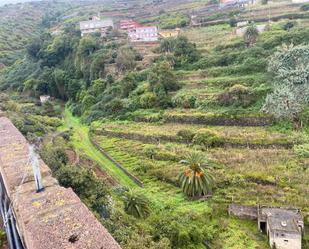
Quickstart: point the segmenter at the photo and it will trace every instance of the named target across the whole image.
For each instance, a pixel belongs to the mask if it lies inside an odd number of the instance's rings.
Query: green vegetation
[[[196,152],[192,152],[194,153],[189,154],[186,160],[183,160],[182,163],[188,164],[188,169],[183,172],[179,175],[179,179],[181,187],[183,191],[187,196],[192,197],[200,197],[204,195],[210,194],[212,191],[213,183],[212,176],[208,174],[205,168],[205,159],[203,155]]]
[[[6,10],[9,15],[21,14],[21,23],[12,34],[12,26],[5,26],[5,17],[0,17],[0,51],[0,90],[0,106],[29,140],[41,144],[41,155],[61,184],[74,190],[116,239],[124,249],[199,249],[206,248],[247,249],[268,248],[267,238],[257,231],[255,222],[236,219],[227,215],[227,204],[234,203],[249,205],[294,206],[301,209],[305,218],[309,216],[308,181],[308,142],[309,110],[307,94],[309,56],[308,49],[309,32],[306,5],[279,3],[255,4],[248,9],[207,11],[206,1],[194,1],[177,4],[173,1],[133,1],[121,5],[117,2],[103,4],[92,1],[62,4],[58,3],[33,3],[24,5],[29,14],[16,12],[16,6],[7,6],[0,9],[0,13]],[[81,37],[77,23],[99,12],[102,18],[113,16],[135,16],[136,20],[165,29],[181,28],[179,37],[163,39],[157,44],[142,44],[136,46],[127,42],[125,32],[111,29],[104,38],[94,34]],[[243,37],[236,32],[238,20],[248,20],[249,24]],[[39,101],[39,95],[51,95],[51,100],[41,105]],[[30,30],[22,39],[18,39],[24,24]],[[265,31],[257,32],[259,24],[266,24]],[[308,248],[308,236],[304,236],[303,247]],[[273,22],[268,22],[268,12],[270,8]],[[139,188],[134,177],[143,183]]]
[[[187,26],[190,22],[190,18],[187,15],[179,13],[174,13],[176,14],[165,14],[159,17],[159,24],[160,28],[164,29],[168,29],[179,28]]]
[[[258,30],[257,29],[254,25],[250,25],[246,30],[244,34],[244,40],[247,46],[253,46],[256,42],[257,38],[259,34]]]
[[[128,176],[123,173],[123,171],[116,167],[108,158],[104,157],[100,151],[91,143],[89,136],[89,128],[86,126],[81,124],[78,118],[72,116],[68,109],[66,109],[65,114],[65,126],[60,129],[62,130],[73,129],[72,143],[74,148],[82,154],[88,157],[99,164],[104,170],[118,181],[122,186],[127,187],[134,187],[136,186],[133,182]]]
[[[143,24],[144,23],[149,23],[158,22],[161,29],[169,29],[182,28],[188,26],[190,22],[190,19],[188,15],[183,13],[175,12],[173,13],[164,13],[158,16],[149,18],[145,18],[141,20]]]
[[[137,218],[145,218],[150,215],[150,210],[147,198],[141,194],[136,193],[131,190],[125,193],[123,198],[125,207],[125,211],[127,214],[132,215]]]
[[[309,45],[305,46],[298,46],[284,49],[283,51],[278,52],[274,55],[270,64],[269,70],[274,73],[276,81],[274,88],[274,92],[267,97],[264,109],[278,118],[285,118],[296,121],[300,118],[300,113],[308,103],[307,96],[308,91],[307,86],[309,79]]]

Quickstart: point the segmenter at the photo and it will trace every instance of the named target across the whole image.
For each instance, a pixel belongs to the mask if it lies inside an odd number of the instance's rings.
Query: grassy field
[[[109,159],[102,155],[102,154],[91,142],[89,138],[89,127],[81,124],[79,119],[73,116],[67,108],[64,113],[64,125],[59,129],[62,130],[73,129],[73,134],[72,142],[74,147],[78,153],[87,155],[91,159],[99,164],[102,168],[105,171],[117,181],[121,185],[129,188],[136,187],[136,185],[128,176],[124,174],[124,172],[115,166]]]

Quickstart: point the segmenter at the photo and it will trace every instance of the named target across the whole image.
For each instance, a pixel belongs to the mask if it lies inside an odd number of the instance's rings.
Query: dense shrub
[[[194,144],[203,146],[207,148],[208,147],[219,146],[223,144],[223,142],[222,138],[220,138],[216,132],[210,130],[206,130],[201,131],[194,136],[193,141]]]
[[[236,84],[226,90],[217,97],[218,102],[222,105],[228,106],[230,105],[246,107],[253,103],[255,101],[255,97],[249,87],[244,86],[239,84]]]
[[[301,6],[300,9],[302,11],[308,11],[309,9],[309,4],[305,4]]]
[[[176,13],[170,14],[170,13],[168,14],[163,14],[163,15],[159,17],[159,24],[160,28],[165,29],[173,29],[178,27],[178,28],[187,26],[190,22],[190,18],[185,14],[181,13]]]
[[[269,64],[269,71],[274,75],[274,84],[273,82],[274,89],[273,93],[268,95],[266,99],[266,102],[263,108],[264,111],[273,115],[278,118],[285,119],[289,119],[295,121],[299,120],[301,113],[305,106],[308,106],[309,101],[307,96],[309,91],[308,85],[309,77],[309,45],[299,46],[284,47],[281,51],[278,51],[272,58]]]
[[[286,22],[283,26],[284,31],[285,30],[289,30],[295,26],[296,24],[296,22],[288,21],[290,22]]]
[[[75,103],[71,105],[71,111],[74,117],[75,116],[80,116],[82,113],[82,108],[81,104]]]
[[[140,96],[140,106],[143,108],[152,108],[156,106],[157,102],[157,98],[155,94],[151,92],[147,92]]]
[[[107,211],[109,196],[109,192],[107,187],[101,180],[97,178],[93,171],[84,168],[68,166],[66,166],[59,169],[56,174],[57,178],[61,186],[67,187],[71,187],[74,191],[83,201],[86,205],[103,217],[108,217],[108,209]]]
[[[262,39],[258,42],[262,47],[268,50],[274,49],[275,48],[283,44],[292,44],[297,45],[308,42],[309,36],[309,29],[305,29],[295,28],[288,31],[284,31],[284,30],[273,32],[266,32],[261,35]]]
[[[309,158],[309,144],[303,144],[301,145],[295,145],[294,148],[294,152],[301,158]]]
[[[235,17],[231,17],[233,18],[230,18],[229,23],[231,28],[232,27],[236,27],[237,25],[237,19]]]
[[[185,129],[178,131],[177,136],[181,137],[184,140],[189,143],[191,143],[195,135],[195,133],[193,131]]]
[[[194,108],[197,100],[196,96],[189,94],[179,92],[181,93],[176,94],[172,99],[172,103],[174,107],[185,108],[185,109],[190,108]]]

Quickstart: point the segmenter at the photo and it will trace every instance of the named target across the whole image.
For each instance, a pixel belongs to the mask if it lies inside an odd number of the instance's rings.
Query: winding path
[[[81,124],[80,120],[72,115],[70,111],[66,107],[64,114],[64,125],[61,129],[66,129],[73,128],[72,142],[76,150],[80,154],[85,154],[91,159],[99,164],[101,168],[105,171],[112,177],[121,185],[124,187],[133,188],[137,187],[136,183],[131,179],[120,169],[111,161],[106,157],[92,144],[88,135],[89,127],[85,125]]]

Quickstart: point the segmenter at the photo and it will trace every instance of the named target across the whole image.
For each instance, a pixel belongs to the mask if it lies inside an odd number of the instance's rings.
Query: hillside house
[[[140,24],[135,21],[131,19],[127,20],[121,20],[119,26],[120,29],[123,30],[128,30],[135,29],[135,28],[140,26]]]
[[[309,0],[292,0],[292,3],[309,3]]]
[[[220,2],[220,6],[221,8],[230,7],[238,7],[236,8],[244,7],[250,5],[256,4],[257,2],[257,0],[221,0]]]
[[[268,239],[270,248],[283,249],[302,249],[302,234],[304,231],[304,222],[300,210],[296,209],[288,209],[275,207],[253,206],[247,206],[237,205],[231,204],[233,205],[229,205],[229,214],[234,215],[240,218],[250,219],[254,219],[258,221],[258,226],[259,230],[267,234]]]
[[[43,104],[50,100],[52,98],[48,95],[42,95],[41,94],[40,99],[41,104]]]
[[[134,43],[137,42],[157,42],[158,40],[158,28],[155,26],[140,26],[142,27],[137,27],[133,29],[129,30],[128,34],[129,40],[129,41]]]
[[[107,30],[114,27],[113,21],[111,19],[99,20],[101,19],[97,17],[93,17],[89,19],[91,20],[80,22],[80,29],[82,38],[85,35],[95,33],[101,33],[101,35],[102,37],[106,35]]]
[[[177,28],[173,30],[163,30],[159,31],[159,34],[160,38],[164,38],[162,39],[173,37],[173,38],[178,37],[180,33],[180,29],[178,28]]]

